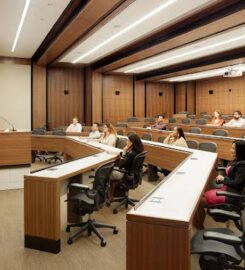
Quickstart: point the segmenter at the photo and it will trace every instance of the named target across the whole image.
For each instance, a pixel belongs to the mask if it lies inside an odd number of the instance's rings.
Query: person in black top
[[[137,134],[132,134],[128,136],[128,138],[127,143],[123,150],[123,154],[116,166],[120,168],[120,169],[124,169],[130,172],[133,161],[133,160],[136,156],[144,151],[144,147],[141,140]],[[120,172],[116,171],[113,171],[112,174],[111,179],[118,180],[120,180],[123,176],[124,174]]]
[[[200,205],[199,208],[196,220],[196,227],[203,228],[203,224],[205,217],[205,213],[204,208],[208,205],[221,204],[227,202],[232,202],[230,198],[226,198],[225,196],[217,196],[216,193],[218,191],[226,191],[238,193],[242,193],[245,187],[245,141],[238,140],[232,143],[231,153],[233,161],[229,165],[226,169],[226,176],[218,175],[215,180],[220,186],[209,190],[205,192]]]

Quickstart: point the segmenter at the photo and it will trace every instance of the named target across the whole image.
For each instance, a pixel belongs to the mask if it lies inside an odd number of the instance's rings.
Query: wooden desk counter
[[[13,132],[9,131],[11,132],[0,132],[0,166],[24,165],[28,165],[31,164],[31,134],[30,132],[26,132],[18,131]]]

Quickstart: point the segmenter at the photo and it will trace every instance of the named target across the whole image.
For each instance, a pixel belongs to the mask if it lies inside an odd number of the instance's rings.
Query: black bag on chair
[[[219,258],[211,255],[200,255],[199,261],[199,265],[201,270],[224,270],[224,269],[221,262],[220,263]]]

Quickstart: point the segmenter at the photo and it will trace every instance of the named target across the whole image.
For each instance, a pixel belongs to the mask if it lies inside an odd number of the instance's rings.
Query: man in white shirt
[[[96,122],[94,122],[92,126],[92,130],[89,135],[89,138],[94,139],[99,139],[101,137],[101,133],[99,131],[99,124]]]
[[[82,126],[79,122],[78,124],[78,119],[79,118],[75,117],[74,116],[73,121],[68,127],[66,130],[66,132],[81,132],[82,130]]]
[[[242,117],[242,113],[239,111],[234,111],[233,115],[233,119],[229,121],[229,122],[224,125],[224,126],[237,127],[245,127],[245,119],[241,118]]]

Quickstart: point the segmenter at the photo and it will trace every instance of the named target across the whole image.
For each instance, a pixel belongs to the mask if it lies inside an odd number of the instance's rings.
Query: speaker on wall
[[[115,95],[120,95],[120,91],[118,90],[116,90],[115,93]]]
[[[159,94],[158,92],[159,96],[163,96],[163,92],[159,92]]]
[[[212,90],[210,90],[208,91],[210,95],[212,95],[214,91]]]

